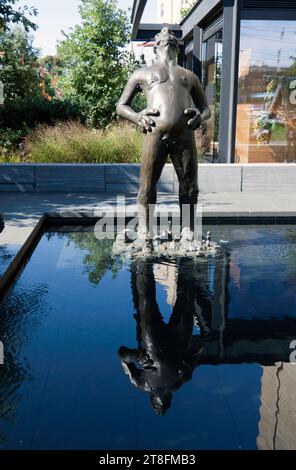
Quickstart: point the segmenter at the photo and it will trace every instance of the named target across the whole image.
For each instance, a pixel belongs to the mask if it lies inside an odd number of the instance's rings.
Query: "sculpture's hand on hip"
[[[188,108],[184,110],[184,115],[190,117],[190,118],[187,124],[190,129],[195,130],[201,125],[201,115],[198,109],[194,108]]]
[[[153,116],[159,116],[159,111],[156,109],[148,108],[138,113],[138,127],[140,127],[144,133],[151,132],[152,132],[152,128],[155,127],[155,121],[150,117]]]

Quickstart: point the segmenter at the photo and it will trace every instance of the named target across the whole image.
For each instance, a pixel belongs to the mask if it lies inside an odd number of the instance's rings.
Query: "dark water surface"
[[[0,305],[0,338],[5,348],[5,365],[0,367],[0,449],[275,449],[296,449],[296,364],[290,363],[291,343],[296,337],[296,227],[285,226],[211,226],[214,241],[226,241],[216,256],[193,261],[188,259],[137,261],[126,263],[111,257],[112,241],[97,241],[92,232],[52,231],[44,234],[27,265],[6,299]]]
[[[0,245],[0,278],[13,260],[17,253],[20,249],[20,245]]]

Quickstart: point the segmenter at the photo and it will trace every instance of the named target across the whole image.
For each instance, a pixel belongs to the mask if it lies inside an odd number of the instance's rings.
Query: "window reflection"
[[[203,65],[202,76],[203,85],[208,99],[211,110],[211,119],[204,125],[202,144],[205,157],[205,161],[215,162],[218,157],[219,147],[219,128],[220,106],[221,77],[222,65],[222,41],[223,37],[222,30],[220,30],[204,42],[202,52],[203,57],[202,64]]]
[[[295,98],[296,80],[296,21],[264,21],[242,20],[241,25],[237,117],[235,161],[240,163],[281,162],[292,162],[296,160],[295,154],[296,140],[296,102]]]
[[[189,70],[193,71],[193,51],[190,51],[190,52],[186,54],[185,59],[185,67]]]

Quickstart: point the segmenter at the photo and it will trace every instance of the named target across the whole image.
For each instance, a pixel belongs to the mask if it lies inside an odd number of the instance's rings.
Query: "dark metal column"
[[[200,81],[202,77],[202,29],[198,26],[194,26],[193,31],[193,72],[199,77]]]
[[[184,67],[185,59],[185,49],[184,44],[179,44],[179,48],[178,63],[180,66]]]
[[[223,40],[222,78],[221,85],[221,107],[219,133],[219,162],[226,163],[234,162],[236,122],[237,98],[238,71],[239,51],[241,0],[224,0],[224,17]]]
[[[148,0],[134,0],[132,11],[131,21],[132,23],[132,36],[131,34],[132,40],[136,38],[140,23],[147,1]]]

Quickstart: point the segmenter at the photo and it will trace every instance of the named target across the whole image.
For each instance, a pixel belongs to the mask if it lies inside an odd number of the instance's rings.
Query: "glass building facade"
[[[296,159],[296,0],[198,0],[192,10],[179,25],[171,25],[180,38],[180,64],[197,73],[206,92],[213,116],[200,131],[201,150],[203,154],[203,160],[208,162],[235,163],[295,163]],[[163,25],[134,25],[134,39],[150,39]],[[149,1],[135,0],[133,18],[136,18],[136,11],[148,5]]]
[[[205,157],[208,156],[208,160],[213,162],[217,161],[219,153],[219,132],[220,110],[221,78],[222,67],[223,35],[223,30],[221,29],[203,41],[202,48],[202,83],[207,95],[211,110],[211,119],[206,124],[204,129],[205,141]]]
[[[240,27],[240,44],[238,78],[238,86],[236,136],[235,161],[245,163],[268,162],[295,162],[296,140],[296,103],[295,99],[296,81],[296,21],[258,20],[242,20]]]

